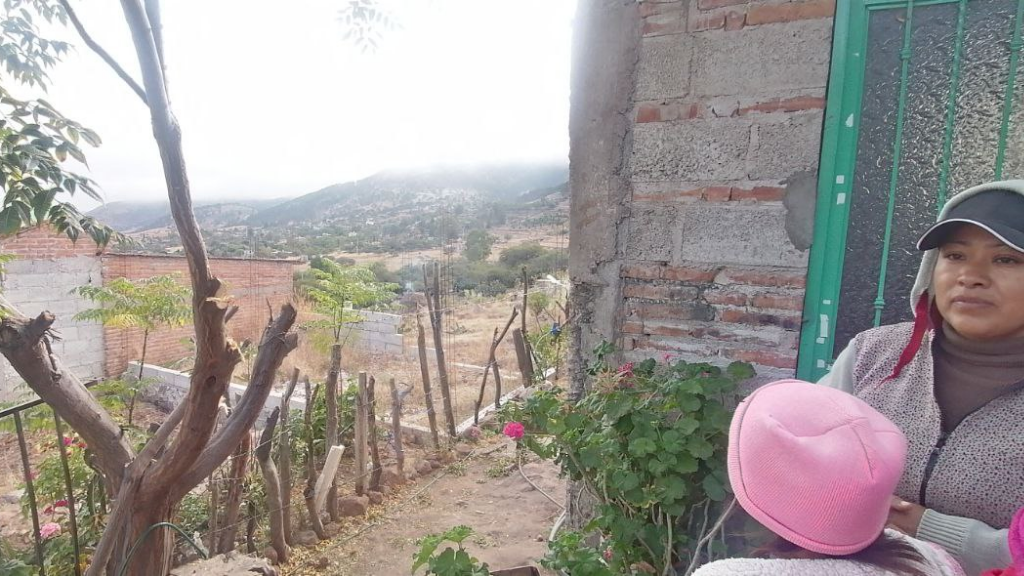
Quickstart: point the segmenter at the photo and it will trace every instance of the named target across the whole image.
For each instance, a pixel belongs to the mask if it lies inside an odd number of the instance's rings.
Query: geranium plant
[[[575,404],[563,400],[560,390],[535,392],[521,404],[505,406],[503,421],[522,424],[526,431],[518,442],[542,457],[553,457],[571,479],[582,484],[598,504],[590,526],[604,538],[602,560],[614,574],[648,573],[667,574],[678,568],[681,574],[704,561],[724,554],[722,541],[706,538],[729,495],[725,458],[727,435],[737,384],[755,375],[751,365],[736,363],[724,368],[702,363],[644,361],[612,368],[604,362],[610,349],[604,345],[596,351],[598,360],[590,369],[591,391]],[[561,542],[561,554],[550,554],[548,562],[551,568],[573,569],[564,565],[566,542]],[[576,544],[581,540],[575,535],[568,535]]]

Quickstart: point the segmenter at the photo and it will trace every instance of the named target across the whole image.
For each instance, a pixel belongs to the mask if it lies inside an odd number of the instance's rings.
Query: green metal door
[[[970,186],[998,178],[1024,177],[1024,102],[1017,88],[1024,0],[838,0],[819,180],[818,202],[797,374],[806,379],[818,379],[855,334],[870,327],[911,319],[909,295],[920,259],[914,245],[950,195]]]

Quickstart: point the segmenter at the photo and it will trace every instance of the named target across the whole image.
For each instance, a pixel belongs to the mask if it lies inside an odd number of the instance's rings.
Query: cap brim
[[[957,224],[970,224],[980,227],[994,236],[1003,243],[1019,252],[1024,253],[1024,236],[1019,231],[996,224],[989,224],[970,219],[947,219],[934,225],[921,237],[917,244],[918,250],[923,251],[931,250],[940,247],[945,241]]]

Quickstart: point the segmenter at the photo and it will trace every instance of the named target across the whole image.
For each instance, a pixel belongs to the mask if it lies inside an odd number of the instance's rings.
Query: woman
[[[892,502],[889,524],[907,534],[942,546],[958,560],[970,576],[1011,562],[1006,533],[1014,512],[1024,504],[1024,387],[1024,180],[988,183],[965,191],[949,201],[937,222],[917,243],[924,254],[912,295],[915,322],[880,327],[861,333],[852,340],[821,383],[856,394],[899,426],[909,439],[906,466]]]
[[[747,513],[774,533],[779,539],[761,551],[756,559],[732,559],[711,563],[698,570],[695,576],[820,576],[961,576],[960,567],[940,548],[891,531],[885,531],[891,494],[902,474],[908,441],[898,427],[861,400],[845,392],[792,380],[767,384],[742,401],[731,421],[728,452],[728,475],[738,502]]]

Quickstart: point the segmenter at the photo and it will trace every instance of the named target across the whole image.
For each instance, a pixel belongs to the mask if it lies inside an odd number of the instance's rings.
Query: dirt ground
[[[372,508],[366,522],[348,525],[342,534],[313,548],[296,549],[292,564],[282,568],[282,576],[303,576],[311,574],[327,574],[345,576],[395,576],[411,574],[412,558],[419,548],[415,541],[429,534],[441,532],[458,525],[468,525],[476,533],[465,546],[472,555],[487,563],[492,570],[537,564],[546,551],[546,539],[562,510],[524,479],[514,465],[511,457],[515,446],[506,439],[492,437],[472,446],[473,452],[389,495],[382,506]],[[560,502],[565,486],[554,463],[531,461],[523,464],[523,471],[536,486]],[[553,576],[552,572],[541,570],[545,576]]]

